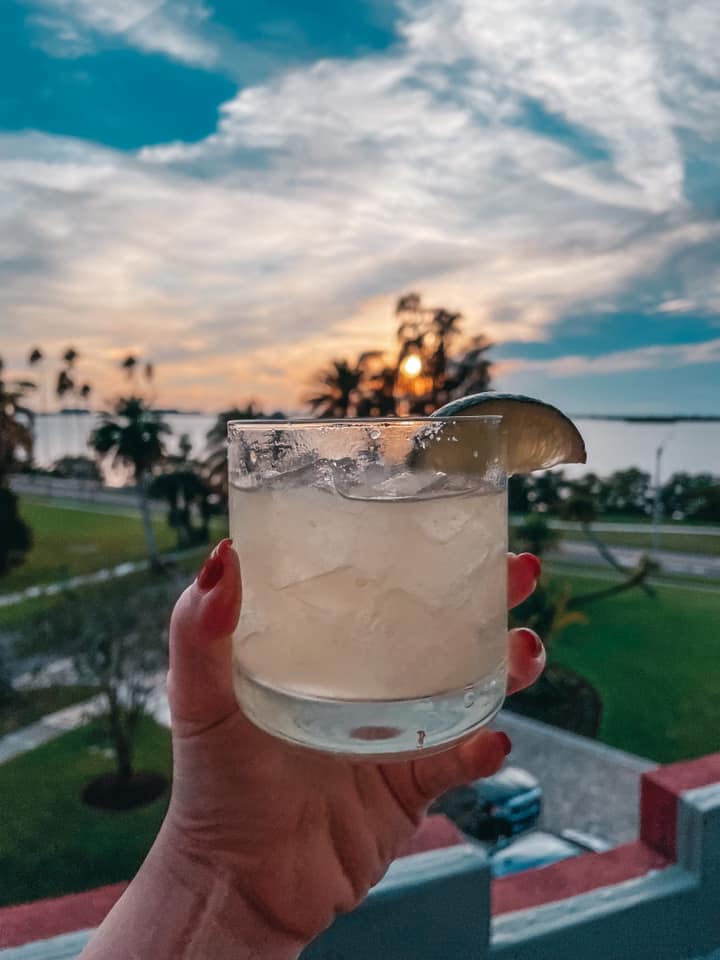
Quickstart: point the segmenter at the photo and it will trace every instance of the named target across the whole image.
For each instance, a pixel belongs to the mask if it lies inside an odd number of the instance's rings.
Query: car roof
[[[474,781],[473,788],[476,794],[482,798],[492,801],[511,796],[539,787],[539,780],[527,771],[521,768],[512,766],[505,768],[493,776]]]
[[[519,836],[506,845],[494,851],[491,858],[493,875],[498,876],[555,862],[573,857],[582,852],[581,848],[557,835],[540,830],[535,830]]]

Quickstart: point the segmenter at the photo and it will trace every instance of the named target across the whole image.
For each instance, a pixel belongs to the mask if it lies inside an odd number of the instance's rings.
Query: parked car
[[[495,845],[489,852],[492,876],[497,878],[523,871],[542,867],[589,852],[604,852],[610,848],[609,844],[601,839],[578,831],[567,829],[558,834],[543,830],[534,830]]]
[[[520,768],[510,766],[495,775],[449,791],[438,799],[431,808],[431,812],[445,814],[466,834],[484,842],[493,843],[501,837],[509,837],[532,828],[538,820],[542,809],[542,790],[538,781],[532,774]]]

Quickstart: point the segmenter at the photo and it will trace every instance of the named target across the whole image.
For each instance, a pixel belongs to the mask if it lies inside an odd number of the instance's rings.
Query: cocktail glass
[[[298,745],[352,757],[397,757],[441,748],[491,720],[503,702],[507,670],[506,611],[507,504],[504,440],[498,415],[482,417],[287,421],[233,421],[228,425],[230,532],[242,561],[243,609],[234,639],[234,686],[239,703],[252,722],[270,733]]]

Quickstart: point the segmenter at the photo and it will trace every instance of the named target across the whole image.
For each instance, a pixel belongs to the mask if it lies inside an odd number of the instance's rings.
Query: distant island
[[[631,415],[593,414],[573,414],[573,420],[583,419],[637,423],[649,423],[668,424],[682,422],[720,422],[720,415],[645,415],[635,414]]]

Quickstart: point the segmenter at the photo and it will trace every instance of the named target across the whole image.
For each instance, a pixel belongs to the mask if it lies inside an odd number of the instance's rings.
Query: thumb
[[[197,733],[220,722],[238,709],[232,685],[232,634],[239,618],[242,592],[239,560],[229,538],[219,543],[206,562],[195,580],[184,592],[175,605],[170,622],[170,669],[168,677],[168,695],[175,733],[184,734]]]

